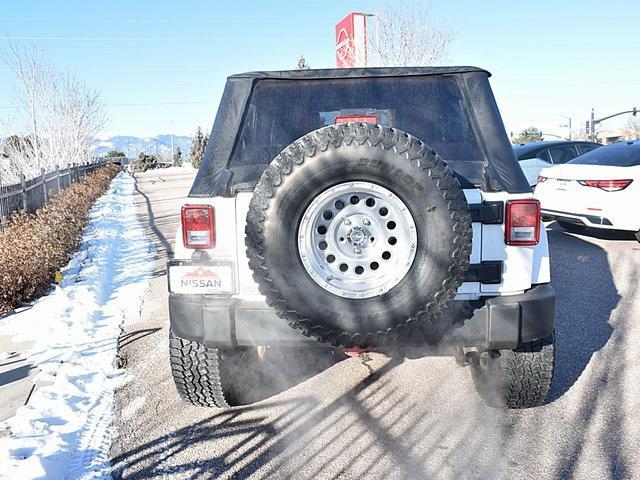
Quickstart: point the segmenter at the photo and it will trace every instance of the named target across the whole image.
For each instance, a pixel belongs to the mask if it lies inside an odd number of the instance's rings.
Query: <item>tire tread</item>
[[[196,406],[225,408],[230,407],[224,395],[223,382],[221,375],[221,366],[222,358],[218,349],[206,347],[204,344],[179,337],[170,331],[170,362],[172,374],[176,387],[181,397],[188,402]]]
[[[458,181],[442,159],[421,141],[408,134],[395,129],[366,123],[349,123],[322,128],[306,135],[283,150],[266,169],[255,189],[248,212],[245,241],[250,268],[261,293],[266,297],[267,304],[275,309],[278,315],[304,334],[335,346],[365,346],[371,342],[382,344],[390,343],[399,334],[408,331],[414,324],[434,321],[453,298],[468,269],[472,238],[471,219],[466,199]],[[315,155],[328,149],[347,145],[353,141],[381,149],[393,149],[413,165],[425,170],[435,181],[436,187],[448,206],[455,234],[452,251],[448,263],[449,278],[443,283],[431,302],[393,327],[372,332],[352,333],[338,332],[328,327],[320,327],[291,308],[271,280],[269,263],[265,249],[264,227],[270,202],[283,178],[305,162],[313,159]]]

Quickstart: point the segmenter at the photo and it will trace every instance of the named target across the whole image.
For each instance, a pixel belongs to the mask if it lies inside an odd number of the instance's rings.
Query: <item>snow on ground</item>
[[[109,478],[108,452],[110,444],[114,389],[123,379],[124,372],[116,368],[115,362],[120,325],[127,319],[139,316],[142,301],[153,267],[153,250],[137,217],[133,199],[135,181],[131,176],[121,173],[113,181],[108,192],[95,203],[89,225],[85,231],[81,248],[63,271],[65,280],[48,295],[35,302],[29,307],[0,321],[0,334],[16,334],[15,340],[33,339],[36,343],[28,355],[30,361],[42,369],[36,378],[37,385],[43,385],[34,392],[26,406],[19,409],[15,416],[0,425],[0,431],[9,428],[11,435],[0,439],[0,477],[13,479],[42,478],[52,479]]]

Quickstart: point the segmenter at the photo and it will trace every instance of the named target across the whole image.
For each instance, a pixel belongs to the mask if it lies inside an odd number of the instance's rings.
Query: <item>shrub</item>
[[[146,172],[147,170],[156,168],[157,164],[157,158],[153,155],[149,155],[144,153],[140,153],[137,159],[133,162],[132,167],[133,172]]]
[[[89,212],[95,200],[105,193],[111,181],[119,171],[119,166],[109,165],[87,175],[66,189],[61,191],[33,214],[16,212],[6,226],[3,234],[0,238],[0,313],[4,312],[44,294],[50,286],[56,271],[66,265],[80,244],[83,230],[89,220]]]

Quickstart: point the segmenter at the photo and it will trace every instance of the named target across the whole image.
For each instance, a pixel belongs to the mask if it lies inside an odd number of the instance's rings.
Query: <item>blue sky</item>
[[[303,53],[313,68],[333,67],[335,62],[333,30],[335,23],[350,11],[374,12],[380,3],[369,1],[188,1],[24,1],[6,0],[0,13],[0,32],[17,38],[18,43],[36,42],[58,66],[70,70],[101,91],[111,120],[105,135],[118,134],[149,136],[161,133],[192,134],[196,127],[210,128],[227,75],[244,71],[294,68],[297,56]],[[508,131],[517,131],[532,124],[550,133],[565,134],[560,115],[573,117],[574,128],[582,127],[593,106],[598,117],[640,105],[640,73],[637,21],[640,17],[640,1],[539,1],[535,2],[452,0],[431,0],[432,13],[457,33],[446,64],[477,65],[493,72],[492,84]],[[11,73],[0,67],[0,106],[11,105]],[[604,124],[602,129],[612,129],[625,123],[625,119]]]

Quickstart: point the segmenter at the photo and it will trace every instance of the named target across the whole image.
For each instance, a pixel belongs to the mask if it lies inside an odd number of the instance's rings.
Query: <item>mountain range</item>
[[[122,151],[130,157],[137,157],[140,152],[144,152],[148,154],[156,155],[163,159],[169,159],[171,156],[171,134],[165,134],[147,138],[143,138],[132,136],[126,136],[120,135],[98,140],[95,146],[95,156],[105,156],[110,150]],[[174,149],[181,148],[183,159],[187,159],[190,146],[192,141],[192,137],[186,136],[173,135],[173,141]]]

